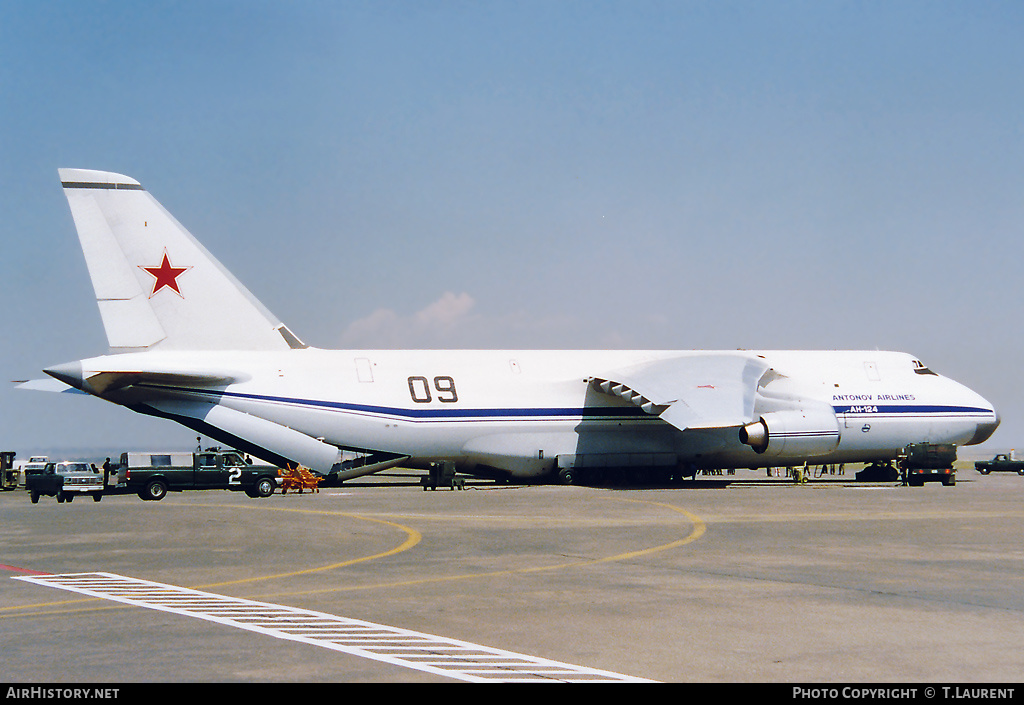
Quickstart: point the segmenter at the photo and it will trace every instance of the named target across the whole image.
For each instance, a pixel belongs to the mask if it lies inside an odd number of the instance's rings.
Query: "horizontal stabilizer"
[[[737,426],[753,421],[753,411],[758,382],[770,365],[762,358],[740,353],[691,355],[653,361],[591,378],[593,388],[602,393],[621,397],[682,430],[700,428],[715,428]]]
[[[15,388],[33,391],[40,391],[62,393],[85,394],[85,392],[70,386],[56,379],[36,379],[24,381],[20,380],[14,381]]]
[[[178,386],[183,385],[208,387],[223,386],[248,380],[249,376],[244,374],[217,372],[199,373],[191,371],[157,370],[125,370],[84,372],[81,361],[46,367],[45,372],[61,382],[86,392],[101,396],[105,393],[135,385],[148,384],[162,386]]]

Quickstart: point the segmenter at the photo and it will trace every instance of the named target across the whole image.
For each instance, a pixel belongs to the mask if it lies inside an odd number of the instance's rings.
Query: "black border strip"
[[[98,189],[125,190],[146,190],[139,184],[112,183],[110,182],[62,182],[62,187],[67,188]]]

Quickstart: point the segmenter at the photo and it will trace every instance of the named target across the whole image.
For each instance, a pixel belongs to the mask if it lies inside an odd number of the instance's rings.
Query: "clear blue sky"
[[[0,223],[3,251],[0,290],[6,314],[0,352],[5,380],[40,377],[41,367],[107,352],[98,312],[56,169],[65,166],[116,171],[135,177],[305,342],[322,347],[640,348],[873,348],[904,350],[995,401],[1005,420],[988,447],[1024,446],[1019,352],[1024,346],[1019,310],[1024,291],[1024,6],[1017,2],[598,2],[424,2],[114,1],[0,0]],[[193,433],[92,399],[14,390],[0,385],[0,446],[25,454],[45,448],[189,447]]]

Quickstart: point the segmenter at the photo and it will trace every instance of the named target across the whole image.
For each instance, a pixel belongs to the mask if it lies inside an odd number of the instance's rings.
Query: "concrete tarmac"
[[[1024,671],[1024,477],[964,471],[955,487],[854,483],[852,476],[830,476],[799,485],[747,471],[672,487],[610,488],[505,485],[469,480],[464,491],[423,491],[416,473],[394,472],[319,491],[257,499],[226,491],[174,493],[155,503],[130,495],[60,504],[45,496],[34,506],[22,490],[0,493],[3,539],[0,551],[0,682],[9,683],[290,682],[447,682],[445,677],[175,614],[116,603],[11,579],[34,572],[58,574],[100,571],[405,628],[544,658],[663,682],[764,683],[1014,683]]]

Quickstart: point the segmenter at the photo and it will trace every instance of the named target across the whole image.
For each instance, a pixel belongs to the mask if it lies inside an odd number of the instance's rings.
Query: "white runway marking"
[[[313,611],[225,596],[107,573],[18,576],[14,579],[132,605],[200,619],[288,640],[300,642],[395,665],[466,681],[483,682],[641,682],[645,680],[620,674],[563,663],[413,631]]]

